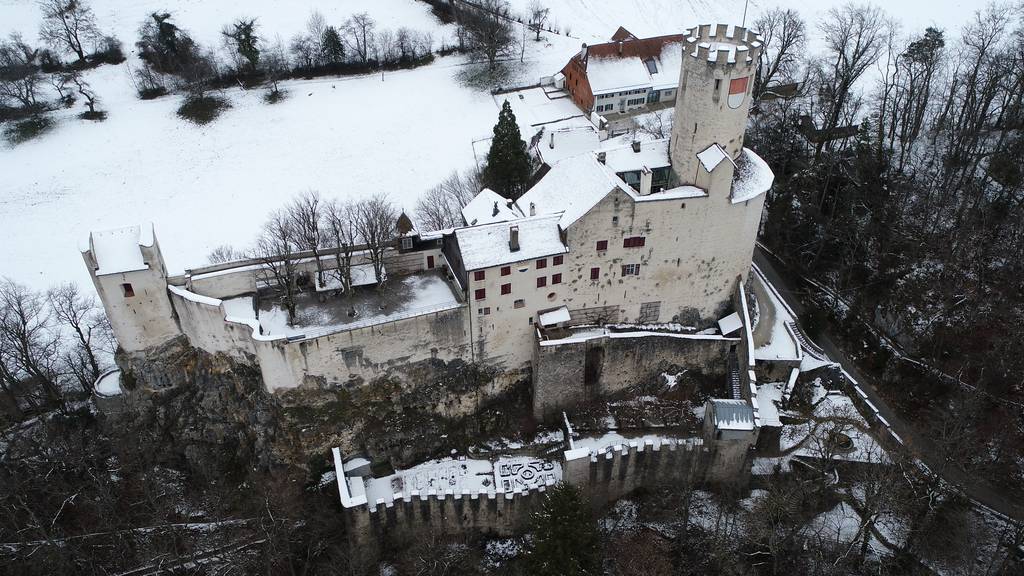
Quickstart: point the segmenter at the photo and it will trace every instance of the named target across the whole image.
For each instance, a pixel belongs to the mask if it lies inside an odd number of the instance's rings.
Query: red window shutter
[[[592,267],[590,270],[590,278],[591,280],[595,280],[599,279],[600,272],[600,268],[596,267]]]
[[[637,237],[637,247],[641,247],[645,246],[645,237]]]
[[[562,280],[562,275],[560,274],[554,274],[553,276],[552,274],[552,279],[551,283],[554,284],[560,284]]]
[[[510,266],[506,266],[501,268],[501,276],[507,276],[511,274],[511,270]]]
[[[536,269],[543,269],[547,267],[547,260],[545,259],[538,259],[536,262]]]
[[[564,264],[563,263],[563,256],[559,255],[558,256],[554,256],[552,260],[552,265],[556,266]]]
[[[474,280],[477,281],[481,281],[485,279],[485,271],[481,270],[474,272]]]
[[[600,240],[602,241],[597,241],[596,245],[596,249],[599,251],[603,251],[607,250],[608,245],[608,241],[606,240]]]
[[[510,294],[511,292],[511,283],[501,284],[501,294],[503,295]]]
[[[544,276],[540,277],[538,277],[536,283],[537,287],[543,287],[547,285],[547,278]]]
[[[485,299],[486,295],[486,290],[484,289],[476,289],[475,292],[475,299],[477,300],[481,300]]]
[[[623,239],[623,248],[643,247],[645,244],[645,237],[631,237]]]

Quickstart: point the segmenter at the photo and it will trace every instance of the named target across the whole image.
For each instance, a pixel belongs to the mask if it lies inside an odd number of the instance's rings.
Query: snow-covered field
[[[89,283],[77,249],[90,230],[153,221],[171,272],[202,264],[211,249],[223,243],[243,247],[252,240],[267,213],[310,187],[329,197],[360,197],[382,192],[409,210],[418,196],[452,171],[473,163],[473,140],[489,136],[498,109],[489,94],[472,91],[455,80],[466,61],[450,56],[421,69],[377,75],[285,83],[291,97],[271,107],[261,102],[261,91],[227,90],[233,108],[209,126],[197,127],[175,117],[179,96],[143,101],[136,99],[127,64],[101,67],[87,75],[110,118],[99,124],[78,119],[71,110],[57,114],[58,123],[47,135],[15,147],[0,142],[0,216],[7,240],[1,274],[40,288],[65,280]],[[426,4],[412,0],[345,0],[340,2],[253,0],[240,5],[210,0],[91,0],[100,28],[118,36],[130,52],[142,20],[153,10],[171,10],[181,26],[206,45],[219,45],[219,29],[237,16],[257,17],[268,40],[279,36],[285,41],[301,30],[312,8],[320,10],[330,24],[340,25],[350,14],[367,10],[384,29],[402,27],[431,32],[437,45],[451,37],[451,29],[434,20]],[[701,21],[739,21],[744,2],[736,0],[682,2],[677,0],[563,0],[550,2],[553,23],[572,29],[573,39],[550,34],[548,42],[531,43],[520,76],[528,82],[557,71],[582,42],[606,39],[620,23],[640,35],[672,33]],[[968,15],[950,0],[916,1],[885,6],[910,29],[933,23],[952,28]],[[33,0],[0,0],[0,36],[17,30],[34,42],[40,18]],[[833,2],[785,0],[812,18]],[[753,2],[748,20],[772,3]],[[529,0],[513,0],[513,8],[524,8]]]

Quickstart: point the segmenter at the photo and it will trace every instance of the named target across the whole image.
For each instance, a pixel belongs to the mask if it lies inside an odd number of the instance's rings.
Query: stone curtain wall
[[[177,313],[182,331],[192,345],[211,353],[222,353],[251,362],[254,356],[259,365],[267,391],[307,386],[326,387],[361,385],[394,369],[431,359],[449,361],[469,357],[468,310],[465,306],[303,340],[289,342],[285,337],[260,337],[254,325],[226,321],[224,311],[219,300],[191,293],[181,288],[170,290],[171,301]]]
[[[372,556],[378,547],[386,544],[401,546],[413,543],[428,533],[462,537],[478,534],[505,536],[520,534],[528,528],[531,516],[540,507],[546,487],[512,493],[499,493],[480,491],[411,493],[394,502],[356,503],[342,509],[349,536],[358,547]],[[650,488],[665,484],[684,484],[699,485],[707,481],[734,481],[738,478],[746,479],[743,466],[748,462],[716,457],[717,442],[706,443],[700,438],[675,439],[665,438],[656,440],[639,440],[595,450],[585,448],[565,451],[562,463],[563,481],[578,486],[589,499],[593,509],[598,511],[639,488]],[[344,473],[339,467],[337,472],[342,479]]]
[[[706,374],[726,376],[727,356],[731,346],[739,344],[739,339],[713,336],[651,333],[615,333],[583,340],[551,341],[537,342],[535,349],[533,410],[536,417],[547,418],[556,415],[561,411],[654,379],[671,366],[701,371]]]
[[[587,494],[595,511],[642,487],[653,487],[663,483],[684,484],[698,484],[703,482],[711,458],[711,453],[700,438],[690,438],[682,440],[664,439],[659,442],[651,440],[638,440],[593,451],[587,449],[566,451],[563,466],[563,480],[579,487]]]

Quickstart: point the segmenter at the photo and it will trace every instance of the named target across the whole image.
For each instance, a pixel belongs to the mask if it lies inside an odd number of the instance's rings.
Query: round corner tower
[[[746,28],[704,24],[688,30],[685,38],[670,146],[672,166],[679,183],[697,186],[707,191],[710,197],[728,196],[733,177],[734,162],[741,154],[758,59],[762,46],[757,33]]]

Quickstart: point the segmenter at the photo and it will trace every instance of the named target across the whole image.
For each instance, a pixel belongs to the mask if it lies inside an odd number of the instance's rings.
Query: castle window
[[[552,260],[552,265],[555,266],[562,265],[563,263],[563,256],[559,255],[558,256],[554,256]]]
[[[511,283],[501,284],[501,293],[502,295],[506,295],[511,293]]]
[[[501,268],[501,276],[507,276],[511,274],[511,268],[510,266],[506,266]]]
[[[538,259],[536,262],[536,269],[543,269],[547,267],[547,260],[545,259]]]
[[[641,236],[639,237],[632,237],[624,238],[623,243],[623,248],[630,248],[641,247],[645,246],[645,237]]]
[[[596,267],[592,267],[590,270],[590,279],[593,280],[598,280],[599,278],[600,272],[600,268]]]
[[[626,264],[622,266],[622,276],[639,275],[640,269],[640,264]]]
[[[474,280],[477,281],[481,281],[485,279],[485,272],[484,270],[474,271]]]
[[[475,300],[482,300],[486,298],[486,289],[476,289],[474,294],[475,298]]]
[[[720,97],[721,87],[721,79],[716,79],[714,84],[713,101],[718,102]]]
[[[407,238],[402,238],[401,242],[401,246],[403,250],[408,250],[412,248],[413,246],[413,242],[412,238],[405,237]]]
[[[517,309],[525,307],[525,301],[522,299],[518,299],[514,301],[514,308]]]
[[[618,216],[613,216],[612,219],[612,225],[614,226],[618,226],[618,222],[619,222]]]
[[[123,296],[127,298],[136,296],[134,292],[133,287],[130,283],[122,283],[121,286],[123,292]]]
[[[597,251],[606,251],[608,247],[608,241],[606,240],[601,240],[596,242],[596,247]]]
[[[552,302],[556,300],[557,296],[556,292],[552,292],[547,295],[547,300]]]
[[[553,274],[551,278],[551,284],[560,284],[562,281],[562,275],[560,274]]]
[[[489,307],[484,307],[482,308],[478,308],[478,315],[489,315],[491,312]]]
[[[538,277],[536,281],[536,285],[538,288],[547,286],[547,278],[544,276],[541,277]]]

